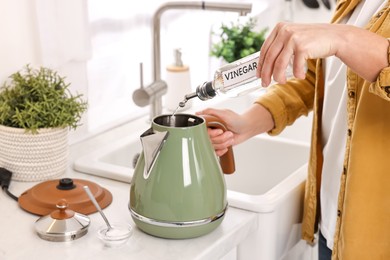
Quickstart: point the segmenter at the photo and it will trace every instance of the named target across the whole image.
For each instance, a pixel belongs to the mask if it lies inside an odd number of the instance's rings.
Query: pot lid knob
[[[51,213],[51,217],[54,219],[61,220],[72,218],[75,214],[75,213],[73,210],[69,209],[68,208],[69,205],[65,199],[61,199],[56,205],[57,210],[56,210]]]
[[[70,190],[76,188],[76,186],[71,178],[63,178],[59,180],[59,184],[55,187],[57,187],[57,189],[62,190]]]

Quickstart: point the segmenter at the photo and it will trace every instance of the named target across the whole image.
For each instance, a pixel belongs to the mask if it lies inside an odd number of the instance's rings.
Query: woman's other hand
[[[271,78],[280,83],[286,83],[285,70],[292,59],[293,65],[293,71],[296,78],[305,78],[305,72],[304,65],[306,60],[336,56],[350,68],[363,78],[371,82],[375,80],[381,70],[388,66],[387,51],[389,44],[386,38],[364,29],[349,25],[335,24],[301,24],[281,22],[277,24],[262,46],[259,61],[257,76],[261,78],[264,87],[270,84]]]

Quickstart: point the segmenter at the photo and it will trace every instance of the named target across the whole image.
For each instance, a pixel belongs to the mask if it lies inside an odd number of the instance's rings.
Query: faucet
[[[140,65],[141,77],[141,87],[133,92],[133,100],[135,104],[142,107],[150,104],[150,118],[151,120],[156,116],[162,113],[162,97],[167,91],[168,86],[167,86],[166,82],[161,79],[161,58],[160,35],[160,19],[163,13],[168,10],[179,9],[195,9],[215,11],[221,11],[236,12],[243,16],[251,12],[252,8],[252,3],[233,3],[217,2],[195,1],[186,2],[182,1],[180,2],[167,2],[160,6],[155,12],[153,16],[153,82],[145,88],[143,85],[142,64]]]

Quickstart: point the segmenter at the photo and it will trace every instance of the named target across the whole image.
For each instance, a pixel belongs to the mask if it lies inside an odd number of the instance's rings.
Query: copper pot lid
[[[96,207],[94,206],[83,188],[86,184],[87,185],[102,209],[108,206],[112,201],[112,194],[106,189],[95,183],[86,180],[78,179],[62,178],[64,179],[57,179],[43,182],[38,184],[21,194],[18,200],[20,207],[31,213],[42,216],[52,213],[55,209],[58,202],[64,198],[68,204],[68,209],[87,215],[97,211]]]

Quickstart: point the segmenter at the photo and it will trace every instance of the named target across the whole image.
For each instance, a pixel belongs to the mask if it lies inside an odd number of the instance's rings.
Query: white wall
[[[1,12],[0,19],[0,33],[1,37],[0,44],[0,84],[2,85],[4,80],[11,74],[19,69],[28,63],[35,64],[40,64],[40,52],[37,43],[37,32],[35,20],[35,14],[33,6],[33,1],[29,0],[0,0],[0,8]]]

